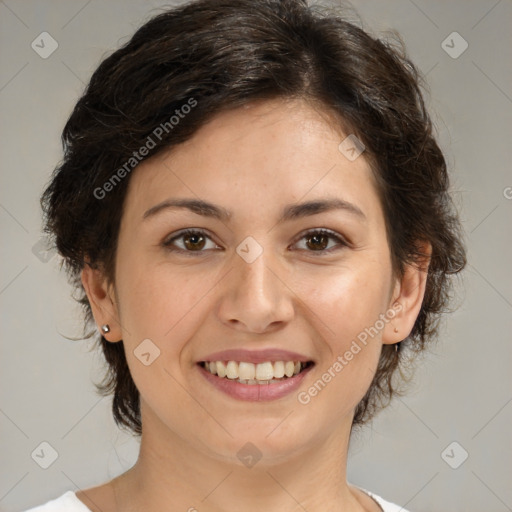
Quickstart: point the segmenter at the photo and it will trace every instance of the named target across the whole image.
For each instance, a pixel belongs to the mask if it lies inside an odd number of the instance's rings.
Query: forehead
[[[126,200],[128,212],[136,211],[139,216],[160,201],[173,197],[196,197],[223,204],[227,208],[241,211],[245,208],[266,212],[276,205],[328,196],[340,196],[347,201],[359,203],[361,208],[370,212],[379,206],[372,172],[363,154],[351,162],[338,146],[347,136],[331,115],[302,101],[266,100],[218,114],[200,128],[188,141],[144,161],[133,171]]]

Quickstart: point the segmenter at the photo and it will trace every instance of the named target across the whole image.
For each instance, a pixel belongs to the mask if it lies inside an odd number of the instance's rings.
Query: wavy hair
[[[122,342],[110,343],[92,328],[92,312],[79,275],[85,264],[102,268],[113,282],[117,240],[130,173],[113,186],[106,198],[99,200],[97,192],[146,142],[157,127],[169,122],[170,117],[193,97],[198,102],[180,122],[157,137],[151,155],[185,141],[216,114],[258,100],[277,98],[304,99],[321,105],[337,119],[345,133],[353,133],[363,142],[376,179],[384,213],[394,272],[400,276],[406,264],[419,264],[425,256],[421,251],[422,242],[429,241],[432,251],[422,306],[410,335],[401,344],[413,355],[419,354],[436,337],[439,319],[451,299],[452,276],[462,270],[467,262],[457,212],[451,199],[446,162],[433,134],[433,127],[423,99],[421,75],[406,55],[403,44],[375,38],[334,10],[311,6],[301,0],[199,0],[166,10],[147,21],[127,43],[100,63],[65,125],[62,136],[64,154],[41,198],[46,229],[60,254],[85,315],[84,337],[96,336],[107,363],[103,382],[95,384],[101,395],[113,394],[112,410],[116,424],[139,436],[142,432],[139,393],[129,371]],[[400,390],[391,377],[408,366],[403,351],[384,344],[373,381],[354,413],[353,426],[364,424]]]

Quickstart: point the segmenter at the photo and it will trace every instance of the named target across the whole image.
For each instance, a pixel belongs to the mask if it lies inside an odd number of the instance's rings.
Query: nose
[[[265,251],[255,261],[248,263],[235,254],[234,266],[222,282],[222,289],[217,311],[220,320],[228,326],[245,332],[260,333],[272,332],[285,326],[294,316],[293,295],[290,285],[282,276],[283,272],[279,272],[275,261],[270,262]]]

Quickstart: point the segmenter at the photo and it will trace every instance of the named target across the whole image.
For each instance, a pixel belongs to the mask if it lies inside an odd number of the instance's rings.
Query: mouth
[[[242,384],[251,385],[267,385],[289,379],[299,374],[314,364],[312,361],[303,362],[299,361],[277,361],[273,362],[269,361],[255,364],[255,363],[240,361],[203,361],[198,364],[211,374],[223,379],[228,379]]]
[[[215,360],[217,361],[201,361],[196,364],[202,376],[217,389],[235,399],[249,401],[265,401],[274,400],[285,396],[296,390],[307,374],[316,364],[312,361],[266,361],[258,363],[231,360],[227,361]]]

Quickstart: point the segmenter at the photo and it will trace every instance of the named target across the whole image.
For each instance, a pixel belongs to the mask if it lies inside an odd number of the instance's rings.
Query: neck
[[[153,423],[142,434],[139,458],[133,467],[114,481],[118,510],[144,510],[149,512],[166,509],[172,504],[172,509],[193,512],[218,512],[236,509],[247,512],[272,511],[286,512],[296,511],[299,507],[310,512],[330,511],[359,512],[363,511],[360,500],[346,483],[346,467],[350,425],[342,431],[333,432],[294,456],[281,460],[263,458],[251,467],[246,467],[237,459],[222,459],[192,445],[178,437],[155,418],[145,418],[144,424]]]

